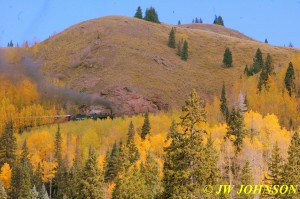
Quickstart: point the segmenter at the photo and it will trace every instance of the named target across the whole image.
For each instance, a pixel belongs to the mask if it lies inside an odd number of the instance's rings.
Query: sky
[[[157,10],[160,22],[170,24],[177,24],[178,20],[183,24],[191,23],[193,18],[197,17],[202,19],[204,23],[212,24],[215,15],[222,16],[226,27],[237,30],[259,41],[264,41],[266,37],[270,44],[280,46],[288,45],[292,43],[294,47],[300,48],[300,0],[138,0],[36,0],[0,0],[1,9],[0,14],[0,46],[5,47],[10,40],[21,45],[26,41],[32,43],[36,41],[42,41],[54,34],[61,32],[65,29],[80,22],[95,18],[112,15],[127,16],[133,16],[138,6],[141,6],[143,12],[151,6]]]

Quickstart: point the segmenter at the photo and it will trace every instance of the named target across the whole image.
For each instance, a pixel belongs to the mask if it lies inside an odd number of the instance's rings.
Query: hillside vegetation
[[[172,49],[167,46],[169,33],[173,26],[164,24],[157,24],[134,18],[112,16],[87,21],[73,26],[41,43],[35,45],[32,50],[36,58],[43,61],[43,71],[48,77],[58,80],[61,84],[76,90],[101,95],[120,104],[128,103],[131,99],[119,97],[116,101],[107,91],[125,87],[136,94],[144,96],[146,100],[156,97],[173,107],[180,107],[188,93],[194,88],[206,99],[212,99],[214,95],[219,95],[223,80],[227,86],[231,87],[243,73],[244,68],[246,64],[251,65],[257,48],[261,49],[264,59],[269,52],[272,57],[276,72],[286,66],[294,55],[300,53],[298,49],[278,47],[256,41],[236,31],[218,25],[196,24],[176,26],[176,40],[185,39],[189,42],[189,58],[187,62],[181,60],[176,54],[176,49]],[[226,47],[230,48],[233,58],[233,68],[224,68],[222,64],[223,56]],[[146,108],[136,109],[131,107],[133,113],[144,112]]]

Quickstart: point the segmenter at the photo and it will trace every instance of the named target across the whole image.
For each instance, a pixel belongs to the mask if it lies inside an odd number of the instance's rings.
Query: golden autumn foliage
[[[1,168],[0,175],[0,179],[3,183],[4,188],[8,189],[10,188],[10,184],[12,175],[12,171],[9,164],[7,163],[5,163]]]

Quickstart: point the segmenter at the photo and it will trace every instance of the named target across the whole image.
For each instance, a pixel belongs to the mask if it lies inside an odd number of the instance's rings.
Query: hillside
[[[187,39],[189,43],[189,58],[187,62],[182,61],[176,54],[176,50],[167,47],[168,36],[172,26],[164,24],[156,24],[133,18],[112,16],[91,20],[75,25],[37,45],[32,48],[36,58],[43,61],[43,71],[46,76],[58,80],[62,84],[79,92],[85,92],[101,96],[113,101],[116,114],[132,114],[149,110],[153,112],[162,109],[181,106],[188,93],[194,88],[206,99],[211,99],[213,95],[219,95],[223,80],[229,88],[241,75],[246,64],[250,65],[257,48],[261,49],[265,58],[267,53],[271,54],[277,71],[286,65],[294,55],[300,52],[296,49],[272,46],[267,44],[258,42],[236,31],[215,25],[183,25],[176,27],[177,39],[182,38]],[[233,54],[233,61],[234,67],[227,69],[222,66],[223,53],[226,47],[230,48]]]

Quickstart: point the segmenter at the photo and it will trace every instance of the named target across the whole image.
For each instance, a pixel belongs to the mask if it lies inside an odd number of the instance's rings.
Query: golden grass
[[[233,85],[243,72],[245,65],[251,65],[253,57],[258,47],[262,50],[264,57],[270,53],[274,61],[276,70],[279,70],[291,60],[292,56],[300,52],[299,49],[272,46],[267,44],[252,40],[238,32],[216,25],[203,25],[191,28],[180,26],[176,27],[178,37],[186,37],[189,43],[189,58],[187,62],[182,61],[176,54],[176,50],[167,47],[168,36],[172,26],[165,24],[156,24],[133,18],[112,16],[87,21],[73,26],[41,43],[34,47],[36,57],[44,61],[44,72],[51,72],[55,74],[63,74],[64,78],[62,81],[68,86],[77,90],[82,89],[83,85],[81,80],[90,77],[99,77],[98,81],[94,86],[87,88],[88,92],[99,94],[101,90],[125,87],[148,96],[160,94],[164,100],[174,106],[180,106],[193,87],[205,98],[211,98],[214,94],[219,95],[223,79],[228,87]],[[226,47],[230,48],[233,54],[233,61],[234,67],[227,69],[222,66],[223,54]],[[156,55],[165,59],[168,66],[156,63],[153,59]],[[96,39],[99,34],[100,39]]]

